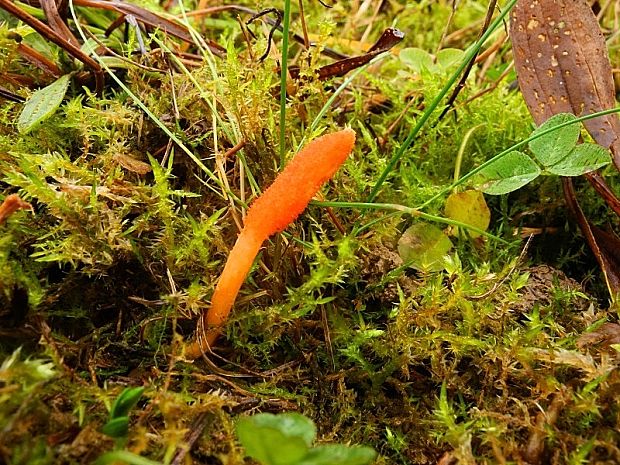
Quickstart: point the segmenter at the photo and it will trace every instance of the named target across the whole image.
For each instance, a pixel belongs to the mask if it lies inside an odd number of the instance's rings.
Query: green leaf
[[[121,438],[127,436],[128,432],[129,420],[129,416],[118,416],[110,420],[102,427],[101,431],[108,436],[114,438]]]
[[[567,156],[576,146],[580,133],[580,123],[574,123],[551,132],[529,142],[529,147],[532,152],[540,163],[546,167],[553,165]],[[534,135],[551,128],[576,119],[574,115],[567,113],[561,113],[553,116],[546,121],[531,134]]]
[[[482,230],[486,231],[490,223],[491,215],[483,194],[479,191],[475,190],[468,190],[468,191],[453,193],[447,198],[444,210],[445,216],[452,219],[475,227]],[[468,234],[473,238],[480,236],[480,234],[473,231],[468,231]]]
[[[593,171],[606,165],[611,162],[611,158],[609,150],[597,144],[584,143],[577,146],[562,160],[552,166],[547,167],[547,171],[553,174],[564,176],[578,176],[588,172]]]
[[[475,183],[478,188],[487,194],[496,195],[505,194],[516,190],[527,184],[540,175],[541,171],[537,164],[528,156],[518,151],[512,151],[497,160],[479,172]]]
[[[144,391],[144,387],[137,387],[135,388],[125,388],[114,402],[110,412],[110,418],[123,417],[128,415],[130,411],[138,402]]]
[[[406,48],[400,51],[399,56],[401,61],[415,72],[419,74],[423,71],[432,71],[435,67],[432,56],[424,50],[417,48]]]
[[[259,461],[264,465],[289,465],[294,464],[305,457],[316,435],[316,429],[313,422],[303,415],[296,413],[288,413],[276,415],[264,413],[240,419],[237,423],[237,434],[241,443],[245,449],[247,455]]]
[[[17,127],[20,133],[28,133],[37,125],[54,114],[62,102],[69,85],[71,75],[68,74],[61,77],[53,83],[35,92],[25,104],[19,117],[17,123]]]
[[[463,58],[465,52],[460,49],[451,48],[447,48],[439,51],[436,56],[436,61],[439,66],[445,70],[460,63]]]
[[[102,455],[95,461],[95,465],[116,465],[120,463],[126,463],[132,465],[162,465],[161,463],[138,455],[128,451],[119,450],[117,451],[109,452]]]
[[[256,427],[267,427],[277,429],[281,431],[288,437],[300,437],[309,448],[315,439],[316,435],[316,428],[311,419],[299,413],[291,412],[293,413],[284,413],[276,415],[267,413],[257,414],[249,418]]]
[[[400,256],[405,263],[409,263],[412,268],[427,272],[440,271],[444,269],[444,258],[452,248],[452,244],[450,240],[442,230],[433,225],[426,223],[416,223],[405,231],[398,243],[398,251]]]
[[[343,445],[336,444],[315,447],[300,461],[294,465],[366,465],[371,463],[375,458],[377,454],[372,448],[363,446],[348,447]]]

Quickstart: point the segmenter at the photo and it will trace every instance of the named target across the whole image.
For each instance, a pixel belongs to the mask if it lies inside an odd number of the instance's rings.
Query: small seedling
[[[132,408],[136,405],[143,393],[145,387],[138,387],[134,388],[125,388],[112,405],[108,422],[102,428],[102,432],[107,435],[118,440],[123,440],[128,435],[129,421],[129,414]]]
[[[248,455],[264,465],[364,465],[369,464],[376,458],[376,453],[372,448],[363,446],[355,446],[351,447],[338,444],[333,444],[311,447],[316,437],[316,427],[310,419],[298,413],[286,413],[277,415],[264,413],[240,419],[237,424],[237,433],[240,441]]]
[[[399,57],[401,61],[405,65],[416,74],[428,73],[435,74],[445,74],[460,64],[463,59],[465,52],[458,49],[449,48],[440,50],[434,57],[425,50],[418,48],[405,48],[400,52]]]

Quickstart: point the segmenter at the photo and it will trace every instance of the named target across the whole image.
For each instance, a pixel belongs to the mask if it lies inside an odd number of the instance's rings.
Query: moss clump
[[[443,272],[425,274],[409,268],[397,253],[398,238],[417,219],[384,211],[311,205],[293,226],[266,243],[239,297],[223,343],[209,359],[189,364],[178,357],[179,343],[193,333],[195,316],[205,308],[250,201],[273,180],[279,168],[279,72],[281,34],[275,31],[270,55],[262,62],[270,25],[259,21],[242,28],[231,11],[188,20],[205,38],[221,44],[225,57],[203,52],[199,43],[186,46],[160,31],[142,35],[148,49],[141,55],[135,29],[102,33],[118,15],[84,7],[78,10],[81,24],[118,55],[105,58],[124,87],[108,75],[102,95],[89,91],[90,79],[63,52],[11,18],[0,27],[0,71],[10,92],[26,97],[55,78],[22,58],[16,34],[65,72],[76,72],[60,109],[28,134],[18,133],[15,122],[24,105],[5,101],[0,107],[0,200],[15,192],[33,205],[33,212],[19,211],[0,226],[0,415],[0,460],[9,464],[88,463],[119,445],[101,432],[112,403],[125,386],[146,385],[145,394],[132,415],[124,449],[166,464],[188,453],[195,463],[246,463],[233,431],[236,417],[258,411],[303,411],[317,423],[320,441],[369,444],[381,452],[377,463],[567,463],[616,461],[618,452],[618,330],[616,309],[608,307],[596,267],[557,197],[558,179],[546,179],[502,198],[487,198],[492,214],[491,233],[512,242],[520,230],[549,232],[534,238],[524,254],[520,242],[509,248],[496,240],[459,237]],[[396,150],[448,79],[451,69],[419,72],[408,65],[402,50],[417,47],[432,55],[446,48],[465,50],[474,42],[488,2],[470,0],[452,10],[452,2],[382,3],[373,12],[365,2],[338,2],[328,11],[318,2],[304,2],[306,25],[316,47],[291,46],[288,56],[303,78],[287,82],[286,154],[289,158],[304,138],[349,124],[359,137],[353,157],[322,192],[331,201],[364,201]],[[376,200],[415,208],[451,183],[458,151],[463,152],[462,174],[528,135],[533,126],[510,73],[500,79],[511,59],[509,45],[499,41],[497,51],[474,69],[451,114],[426,125],[387,179]],[[343,78],[317,80],[315,69],[334,61],[320,52],[327,48],[358,56],[396,19],[407,35],[392,53],[360,74],[328,105]],[[601,200],[579,185],[581,204],[597,225],[610,222]],[[293,31],[303,32],[297,2],[293,2]],[[441,216],[443,198],[424,211]],[[261,7],[282,7],[280,3],[261,2]],[[309,128],[323,109],[315,130]],[[145,8],[162,11],[147,1]]]

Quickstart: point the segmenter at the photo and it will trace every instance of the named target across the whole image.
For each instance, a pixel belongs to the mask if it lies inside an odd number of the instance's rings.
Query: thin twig
[[[263,54],[259,59],[259,63],[260,62],[264,61],[269,55],[271,49],[271,45],[273,40],[273,36],[275,32],[279,27],[282,22],[282,13],[278,9],[274,8],[268,8],[253,15],[246,21],[246,25],[250,24],[257,19],[269,14],[269,13],[273,13],[277,18],[273,24],[268,34],[268,41],[266,50]],[[248,29],[249,32],[256,38],[252,32],[252,31]]]
[[[477,51],[473,56],[464,70],[459,81],[447,101],[447,103],[444,109],[438,118],[440,122],[446,114],[451,110],[456,99],[465,85],[470,72],[474,65],[479,51]],[[490,25],[497,2],[497,0],[491,0],[483,25],[476,40],[480,40],[487,30]]]
[[[180,465],[185,462],[185,457],[192,448],[194,444],[200,437],[207,426],[213,420],[213,413],[209,412],[204,412],[197,415],[192,424],[184,440],[183,446],[177,448],[177,452],[170,465]]]

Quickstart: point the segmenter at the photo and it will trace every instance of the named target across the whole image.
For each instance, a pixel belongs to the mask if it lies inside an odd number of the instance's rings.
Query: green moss
[[[381,211],[311,206],[289,229],[267,241],[240,293],[220,347],[208,362],[186,363],[175,357],[180,340],[191,337],[197,315],[205,310],[248,205],[273,180],[279,169],[279,33],[275,33],[272,54],[262,63],[257,59],[267,47],[268,26],[258,21],[249,27],[259,38],[246,41],[232,12],[192,21],[197,30],[226,47],[226,57],[175,59],[165,50],[175,42],[159,31],[148,55],[134,54],[137,39],[132,29],[125,44],[121,30],[102,36],[115,14],[81,8],[82,23],[120,55],[141,65],[114,68],[127,90],[108,77],[103,95],[97,95],[75,78],[59,111],[26,136],[17,132],[15,122],[23,105],[5,102],[0,107],[0,199],[15,192],[33,205],[33,212],[17,211],[0,228],[0,349],[5,357],[0,373],[0,460],[11,464],[88,463],[115,446],[101,431],[110,405],[125,385],[148,387],[130,426],[126,449],[166,464],[185,446],[186,432],[201,430],[189,453],[196,463],[245,463],[234,435],[235,418],[256,411],[303,411],[317,423],[320,441],[370,444],[382,454],[377,463],[434,463],[454,457],[465,463],[537,462],[564,463],[613,460],[618,440],[618,356],[613,341],[617,312],[607,304],[598,269],[558,199],[559,180],[547,178],[508,196],[487,199],[492,213],[491,233],[511,241],[522,227],[555,228],[556,235],[535,237],[526,252],[488,239],[454,238],[454,250],[443,272],[422,274],[402,264],[395,245],[413,218]],[[387,164],[434,97],[448,82],[449,71],[415,73],[397,53],[412,46],[433,54],[444,48],[467,49],[475,40],[488,3],[471,0],[458,5],[444,38],[444,27],[452,13],[451,1],[385,2],[378,11],[356,9],[357,2],[338,2],[328,11],[317,2],[304,2],[308,29],[318,46],[307,51],[293,43],[289,55],[304,78],[290,83],[287,104],[287,160],[304,138],[347,125],[359,134],[354,154],[321,192],[330,201],[364,201]],[[431,118],[385,183],[378,200],[415,208],[452,183],[458,150],[463,149],[461,175],[530,134],[533,125],[519,92],[510,86],[515,74],[493,85],[511,60],[509,44],[503,44],[493,58],[474,68],[452,111],[440,121]],[[326,112],[313,135],[308,128],[344,79],[317,80],[313,71],[332,61],[319,52],[327,46],[355,56],[369,47],[348,40],[371,42],[394,23],[408,34],[393,53],[355,79]],[[28,77],[41,86],[53,79],[20,58],[13,32],[67,71],[78,71],[61,50],[13,23],[0,27],[0,74]],[[595,224],[615,224],[600,198],[578,183],[580,203]],[[444,199],[439,199],[424,211],[441,216]],[[160,124],[144,115],[128,90],[148,108]],[[301,32],[297,3],[293,2],[293,31]],[[9,83],[10,89],[27,98],[32,90]],[[608,169],[609,183],[615,188],[618,177]],[[282,7],[281,2],[261,2],[260,7]]]

